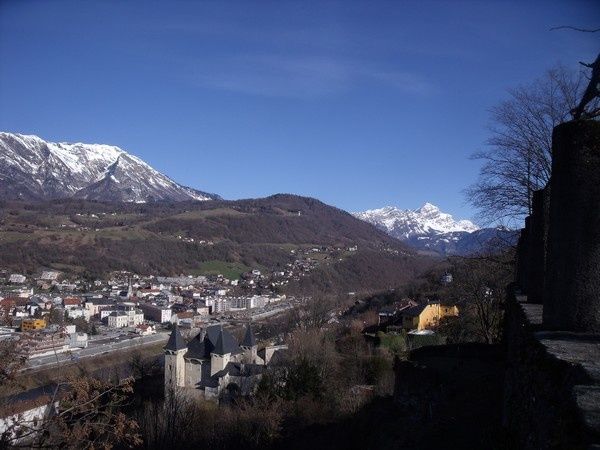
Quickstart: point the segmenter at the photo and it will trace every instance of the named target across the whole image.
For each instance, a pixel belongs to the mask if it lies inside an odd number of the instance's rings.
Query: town
[[[298,299],[276,294],[268,286],[267,279],[258,269],[243,275],[242,280],[230,280],[221,276],[146,277],[126,272],[115,272],[106,280],[96,280],[89,285],[80,280],[69,280],[57,271],[46,270],[35,276],[29,277],[19,274],[4,272],[0,303],[1,316],[0,339],[24,339],[27,344],[20,346],[30,360],[29,367],[37,367],[43,361],[55,361],[55,354],[70,352],[72,357],[97,355],[108,351],[125,348],[127,343],[166,341],[170,329],[174,324],[184,328],[197,328],[213,323],[225,323],[230,320],[247,320],[272,315],[291,307]]]
[[[31,368],[103,354],[141,344],[165,341],[174,325],[191,331],[217,324],[225,325],[269,318],[300,304],[307,299],[283,293],[286,284],[299,280],[319,265],[342,254],[357,251],[357,246],[344,249],[324,246],[289,250],[295,259],[283,269],[269,272],[257,268],[240,274],[239,278],[228,278],[220,274],[212,275],[146,276],[124,271],[114,271],[105,279],[87,280],[55,270],[40,270],[31,276],[0,269],[0,339],[20,340],[19,349],[28,360],[27,367]]]

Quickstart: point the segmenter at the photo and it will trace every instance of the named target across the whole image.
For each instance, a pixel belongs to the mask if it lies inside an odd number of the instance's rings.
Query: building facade
[[[251,395],[276,350],[283,350],[283,345],[261,353],[266,357],[259,356],[256,340],[249,324],[246,330],[244,338],[240,343],[226,330],[219,324],[204,329],[187,343],[176,326],[173,331],[165,348],[165,396],[179,393],[192,398],[200,398],[216,400],[225,392],[236,392],[242,395]]]
[[[124,311],[123,310],[111,312],[107,317],[107,325],[112,328],[135,327],[140,324],[144,322],[144,315],[141,310],[133,309],[129,309]]]
[[[140,304],[139,307],[143,312],[146,319],[151,320],[155,322],[162,323],[166,323],[171,321],[172,312],[171,308],[150,304]]]
[[[27,331],[40,330],[45,328],[46,326],[46,322],[44,319],[26,318],[28,319],[23,319],[21,325],[21,330],[23,331]]]
[[[402,327],[406,330],[416,330],[420,331],[438,326],[441,320],[445,317],[454,316],[458,316],[459,312],[457,306],[453,305],[444,305],[438,302],[430,302],[430,303],[414,306],[402,312]]]

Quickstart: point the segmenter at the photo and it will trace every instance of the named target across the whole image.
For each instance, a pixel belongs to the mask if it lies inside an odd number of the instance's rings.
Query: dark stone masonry
[[[544,295],[545,270],[546,258],[546,246],[548,230],[549,216],[549,188],[533,192],[533,212],[530,219],[529,266],[529,284],[527,294],[528,302],[533,303],[543,303]]]
[[[527,228],[528,220],[526,220],[525,228],[521,229],[520,235],[518,240],[517,249],[516,274],[516,281],[522,292],[527,293],[529,290],[529,244],[528,235],[529,229]]]
[[[593,121],[574,121],[557,126],[553,134],[553,155],[548,243],[548,251],[546,269],[546,288],[543,317],[545,325],[559,329],[600,332],[600,123]]]
[[[535,192],[533,199],[533,213],[528,219],[517,249],[517,270],[514,289],[510,292],[506,311],[505,332],[507,371],[504,392],[504,425],[511,435],[516,448],[533,449],[600,449],[600,122],[579,120],[566,123],[555,128],[553,135],[553,157],[551,181],[545,189]]]

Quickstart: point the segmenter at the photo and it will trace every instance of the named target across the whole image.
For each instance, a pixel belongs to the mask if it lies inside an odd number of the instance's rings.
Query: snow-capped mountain
[[[39,200],[63,198],[69,197],[105,201],[139,202],[158,201],[209,200],[219,197],[180,185],[154,169],[139,158],[115,146],[96,144],[47,142],[36,136],[0,132],[0,198]]]
[[[441,212],[439,208],[430,203],[425,203],[422,207],[416,210],[404,210],[391,206],[353,214],[357,217],[371,223],[384,230],[394,237],[402,240],[406,240],[414,236],[419,236],[433,233],[438,234],[442,233],[461,232],[472,232],[479,229],[475,224],[468,220],[461,220],[457,221],[449,214]]]
[[[416,210],[404,210],[391,206],[353,214],[358,218],[367,221],[386,232],[391,236],[405,242],[418,250],[446,255],[464,255],[477,253],[487,249],[513,245],[516,238],[516,232],[503,228],[480,228],[469,220],[455,220],[452,215],[443,212],[437,207],[430,203],[425,203],[422,207]]]

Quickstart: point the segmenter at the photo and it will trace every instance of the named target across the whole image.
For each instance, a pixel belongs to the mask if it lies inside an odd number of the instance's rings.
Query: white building
[[[101,320],[106,318],[112,314],[113,312],[117,312],[113,309],[103,309],[99,311],[99,316]]]
[[[69,336],[70,337],[69,344],[70,348],[87,348],[88,344],[88,337],[87,333],[81,332],[70,333]]]
[[[11,274],[9,278],[9,282],[11,283],[20,284],[24,283],[26,281],[26,277],[24,275],[18,274]]]
[[[206,306],[197,306],[196,309],[196,313],[200,315],[201,316],[208,316],[209,314],[209,308]]]
[[[151,320],[155,322],[162,323],[166,323],[171,321],[172,312],[171,308],[165,306],[161,306],[150,304],[140,304],[139,307],[143,312],[146,319]]]
[[[39,279],[45,281],[56,281],[59,277],[61,273],[58,271],[43,271]]]
[[[256,295],[250,297],[235,297],[230,299],[230,309],[247,309],[260,308],[265,306],[268,300],[268,297]]]
[[[90,317],[100,315],[101,319],[105,317],[114,310],[116,305],[114,301],[108,299],[100,298],[88,298],[85,302],[85,308],[89,311]],[[103,310],[108,311],[103,316],[101,312],[104,311]]]
[[[107,317],[107,323],[109,327],[114,328],[123,328],[128,326],[128,316],[125,312],[121,311],[112,311]]]
[[[31,406],[22,406],[28,404],[28,402],[15,402],[11,407],[13,409],[10,414],[0,418],[0,436],[5,436],[6,439],[13,444],[27,444],[27,439],[31,438],[30,432],[39,430],[44,422],[44,419],[55,414],[60,403],[57,401],[49,405],[45,397],[41,397],[33,401]]]
[[[107,316],[108,327],[114,328],[135,327],[140,324],[144,322],[144,315],[141,310],[134,309],[114,311]]]
[[[225,298],[216,298],[214,302],[213,309],[213,313],[220,313],[224,312],[229,311],[231,307],[231,303],[229,299]]]
[[[451,273],[447,272],[441,277],[441,280],[442,284],[449,284],[453,282],[453,276]]]
[[[90,319],[90,313],[88,309],[84,308],[80,307],[82,308],[70,309],[66,309],[66,313],[69,318],[74,319],[78,318],[82,318],[87,321],[91,320]]]

